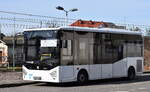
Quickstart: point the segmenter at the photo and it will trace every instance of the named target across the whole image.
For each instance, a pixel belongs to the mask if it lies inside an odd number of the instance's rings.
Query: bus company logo
[[[23,74],[26,75],[27,75],[27,72],[24,68],[23,70]]]
[[[31,79],[33,75],[34,74],[29,74],[29,79]]]
[[[37,69],[39,69],[39,66],[37,66]]]

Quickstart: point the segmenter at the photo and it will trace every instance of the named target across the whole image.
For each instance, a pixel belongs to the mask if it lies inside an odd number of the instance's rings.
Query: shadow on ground
[[[84,84],[81,85],[81,84],[75,82],[67,83],[58,83],[60,84],[54,83],[41,83],[34,85],[37,86],[44,86],[59,87],[71,87],[86,86],[90,86],[99,85],[103,85],[118,84],[123,84],[136,83],[150,81],[150,74],[145,74],[144,76],[138,77],[134,80],[129,80],[126,78],[122,78],[108,79],[99,80],[89,81],[88,83]]]
[[[26,83],[14,83],[6,84],[2,84],[1,83],[0,88],[5,88],[16,87],[28,85],[37,84],[39,82],[28,82]]]
[[[128,80],[125,78],[108,79],[99,80],[89,81],[88,83],[84,84],[82,84],[82,85],[76,82],[66,83],[48,83],[34,82],[20,83],[15,84],[17,83],[5,84],[0,85],[0,88],[3,88],[16,87],[29,85],[33,85],[34,83],[34,86],[39,86],[43,87],[41,86],[45,87],[43,86],[48,87],[72,87],[85,86],[89,86],[100,85],[104,85],[117,84],[121,84],[136,83],[150,81],[150,73],[148,74],[144,74],[143,76],[139,77],[138,77],[134,80]]]

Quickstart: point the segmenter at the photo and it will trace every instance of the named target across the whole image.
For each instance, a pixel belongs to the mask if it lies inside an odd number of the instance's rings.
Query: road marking
[[[139,88],[137,89],[143,90],[147,89],[145,88]]]
[[[128,91],[114,91],[117,92],[130,92]]]

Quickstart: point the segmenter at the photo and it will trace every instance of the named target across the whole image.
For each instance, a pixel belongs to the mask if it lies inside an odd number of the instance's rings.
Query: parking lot
[[[88,82],[88,83],[81,86],[76,83],[67,83],[59,84],[47,83],[43,83],[27,81],[22,81],[21,78],[21,73],[14,74],[12,73],[6,73],[6,75],[4,76],[10,75],[11,75],[12,78],[8,77],[3,78],[3,81],[1,78],[0,87],[0,92],[150,92],[150,73],[147,73],[145,74],[141,77],[139,77],[134,80],[130,81],[123,78],[117,79],[98,80]],[[1,75],[1,77],[0,78],[5,77]],[[2,74],[4,75],[4,73]]]

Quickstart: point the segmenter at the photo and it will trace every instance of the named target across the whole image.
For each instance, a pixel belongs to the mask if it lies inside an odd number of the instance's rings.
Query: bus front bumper
[[[23,72],[23,80],[35,81],[44,82],[48,82],[59,83],[60,82],[59,77],[59,66],[54,68],[50,70],[31,70],[27,69],[24,65],[22,68]]]

